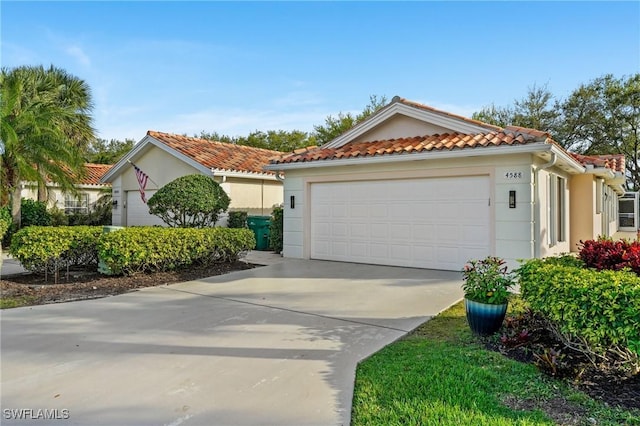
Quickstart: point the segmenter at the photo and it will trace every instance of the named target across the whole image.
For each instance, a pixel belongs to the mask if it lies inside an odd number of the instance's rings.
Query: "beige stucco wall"
[[[215,176],[214,178],[222,187],[231,199],[229,210],[246,210],[252,215],[270,215],[274,205],[282,204],[283,198],[282,183],[276,180]],[[132,161],[150,177],[146,190],[156,190],[179,177],[191,174],[201,173],[201,171],[168,153],[158,148],[152,146]],[[118,201],[118,207],[113,210],[112,219],[114,225],[126,226],[126,192],[131,191],[138,191],[138,184],[133,167],[128,164],[112,183],[113,198]]]
[[[56,207],[62,210],[65,208],[65,196],[63,192],[60,188],[53,186],[47,187],[48,193],[48,202],[47,204],[48,208]],[[77,188],[80,193],[84,194],[88,194],[89,206],[93,206],[98,199],[105,193],[103,191],[110,189],[106,186],[80,185]],[[28,199],[37,200],[37,187],[33,186],[26,186],[21,189],[21,197],[24,199]]]
[[[491,231],[492,239],[490,246],[493,254],[505,258],[511,267],[517,266],[517,259],[534,257],[534,218],[532,157],[528,154],[490,157],[477,157],[457,159],[441,159],[434,161],[427,160],[320,168],[311,168],[303,170],[286,170],[284,197],[284,248],[283,253],[285,257],[310,258],[310,217],[309,204],[311,183],[321,181],[332,181],[366,179],[395,179],[421,177],[488,175],[491,183]],[[509,190],[515,190],[517,195],[516,208],[508,208]],[[290,208],[290,196],[295,196],[295,209]]]
[[[229,196],[231,200],[229,211],[246,211],[251,215],[271,215],[274,206],[282,204],[283,200],[283,186],[281,182],[276,180],[257,179],[227,178],[225,182],[220,184]]]
[[[396,115],[375,128],[365,133],[354,139],[354,141],[365,141],[384,140],[402,137],[412,137],[418,135],[429,135],[447,133],[451,131],[449,129],[419,120],[403,115]]]
[[[585,174],[572,177],[570,184],[570,195],[572,208],[570,214],[571,225],[570,240],[570,247],[571,251],[577,251],[579,242],[593,238],[594,235],[599,235],[601,231],[601,214],[596,213],[596,182],[593,176]]]

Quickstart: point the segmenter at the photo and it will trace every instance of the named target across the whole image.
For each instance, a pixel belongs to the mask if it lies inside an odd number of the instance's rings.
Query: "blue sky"
[[[372,95],[391,97],[397,95],[467,117],[488,104],[507,105],[524,96],[531,85],[545,86],[558,97],[564,97],[581,84],[610,72],[618,77],[640,72],[640,2],[204,2],[1,2],[1,66],[53,64],[87,81],[94,91],[94,123],[99,137],[141,140],[148,129],[191,135],[204,131],[243,136],[254,130],[311,130],[331,114],[362,111]]]

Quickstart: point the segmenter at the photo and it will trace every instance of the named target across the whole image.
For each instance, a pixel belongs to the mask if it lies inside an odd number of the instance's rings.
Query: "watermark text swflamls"
[[[70,414],[68,409],[40,409],[22,408],[20,409],[3,409],[2,413],[4,420],[65,420],[70,418]]]

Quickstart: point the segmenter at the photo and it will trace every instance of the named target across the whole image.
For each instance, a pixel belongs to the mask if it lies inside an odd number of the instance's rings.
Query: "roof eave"
[[[296,169],[346,166],[356,164],[372,164],[441,159],[461,157],[462,156],[471,157],[495,155],[503,155],[529,153],[537,153],[548,152],[556,148],[552,145],[540,142],[516,146],[510,145],[491,147],[457,149],[444,151],[432,151],[417,153],[391,154],[342,159],[318,160],[314,161],[287,163],[282,163],[270,164],[264,168],[268,170],[280,171]],[[580,166],[578,171],[582,171],[585,169]],[[576,165],[574,161],[568,164]],[[569,156],[565,154],[567,160]]]
[[[250,179],[265,180],[270,180],[277,181],[275,174],[271,173],[261,172],[262,173],[254,172],[237,171],[225,169],[210,168],[210,173],[214,176],[220,176],[240,178]]]

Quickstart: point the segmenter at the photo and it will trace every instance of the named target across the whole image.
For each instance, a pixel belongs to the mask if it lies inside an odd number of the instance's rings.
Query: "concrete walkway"
[[[145,289],[137,292],[96,300],[23,308],[2,311],[1,359],[2,424],[127,425],[349,425],[354,376],[357,363],[462,298],[461,277],[459,273],[341,263],[272,258],[272,265],[191,282]],[[68,417],[57,421],[11,421],[6,410],[29,409],[33,412],[8,411],[13,416],[33,417],[46,414]]]

